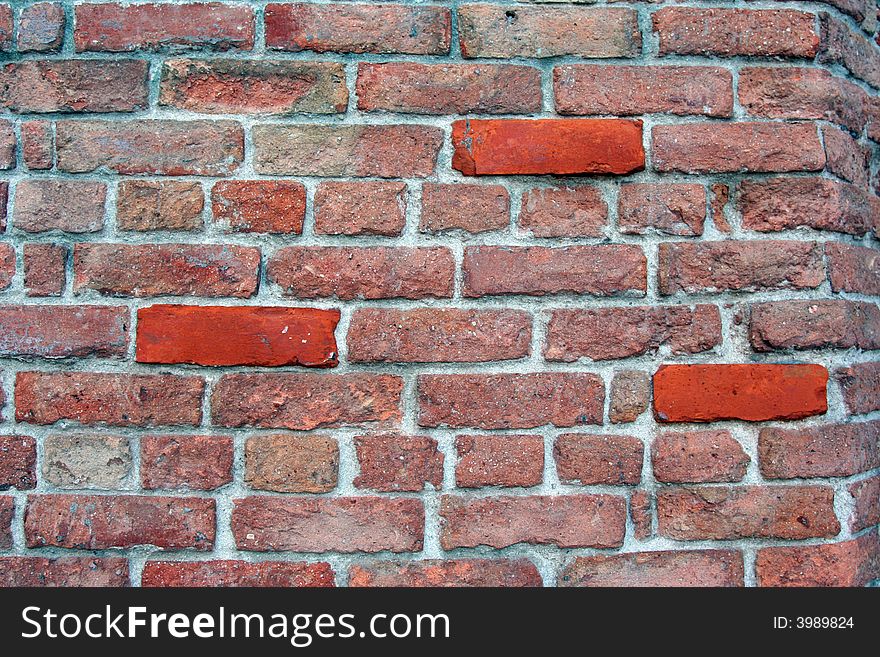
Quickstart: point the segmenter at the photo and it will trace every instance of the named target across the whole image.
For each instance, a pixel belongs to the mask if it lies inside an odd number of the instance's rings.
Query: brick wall
[[[880,50],[874,1],[640,3],[438,3],[0,3],[0,227],[0,584],[547,585],[862,585],[880,577],[880,323],[877,239],[880,232]]]

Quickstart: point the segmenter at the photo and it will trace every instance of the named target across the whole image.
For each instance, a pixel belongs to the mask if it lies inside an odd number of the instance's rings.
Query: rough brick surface
[[[151,435],[141,437],[140,444],[141,449],[140,462],[141,485],[146,489],[174,489],[211,490],[232,482],[233,448],[233,441],[231,437],[217,436],[202,436]]]
[[[301,233],[306,209],[306,194],[304,186],[300,183],[289,181],[220,181],[212,188],[211,197],[213,220],[231,232],[260,233]]]
[[[283,435],[257,436],[249,438],[245,446],[245,481],[252,489],[282,492],[321,493],[333,490],[337,483],[339,452],[337,442],[325,436],[303,436]]]
[[[20,230],[35,233],[41,233],[54,230],[72,233],[87,233],[100,231],[104,224],[105,204],[107,188],[104,183],[92,181],[44,180],[23,180],[16,188],[16,201],[12,216],[13,225]]]
[[[764,477],[770,479],[781,479],[848,476],[880,467],[880,422],[822,425],[805,429],[766,428],[760,431],[758,449],[761,471]]]
[[[462,488],[477,488],[487,486],[516,487],[526,487],[539,485],[543,479],[544,457],[544,443],[541,436],[531,435],[463,435],[457,437],[455,442],[458,458],[456,469],[456,485]]]
[[[200,229],[203,225],[202,214],[204,207],[204,194],[200,184],[180,181],[122,181],[117,188],[117,227],[123,230],[138,231],[166,230],[173,231],[192,231]]]
[[[880,576],[880,545],[876,533],[868,533],[855,540],[816,546],[763,548],[757,552],[756,569],[759,586],[862,586]]]
[[[603,435],[563,434],[558,437],[554,446],[554,455],[559,480],[587,485],[605,484],[618,485],[632,485],[640,483],[644,449],[642,443],[636,437],[621,435]]]
[[[354,587],[538,587],[542,585],[536,566],[526,559],[506,560],[472,559],[457,559],[448,561],[428,560],[413,562],[377,562],[366,565],[355,565],[350,568],[349,586]]]
[[[657,437],[651,445],[651,457],[654,476],[657,480],[666,483],[736,482],[743,479],[751,458],[746,454],[741,445],[728,431],[720,430],[678,432],[676,433],[664,433]]]
[[[848,488],[853,504],[853,511],[849,521],[851,531],[856,532],[880,524],[880,476],[874,476],[852,484]]]
[[[0,306],[0,324],[4,329],[0,336],[0,355],[21,357],[26,356],[53,358],[97,356],[108,357],[121,356],[126,353],[128,345],[128,311],[125,307],[114,306],[82,305],[78,306],[32,305]]]
[[[622,233],[633,234],[645,234],[652,230],[665,234],[685,236],[701,235],[706,214],[706,191],[702,185],[692,184],[667,184],[635,183],[621,186],[618,203],[618,225]]]
[[[422,205],[420,230],[426,232],[438,232],[457,229],[473,233],[487,232],[506,228],[510,220],[510,202],[507,189],[499,185],[442,185],[427,183],[422,187]]]
[[[519,227],[537,237],[545,238],[562,237],[602,237],[608,218],[608,207],[599,190],[593,186],[584,185],[575,187],[534,188],[524,192],[518,219]]]
[[[425,489],[428,483],[435,489],[440,489],[443,476],[444,456],[438,449],[437,441],[423,436],[386,435],[359,436],[354,439],[360,471],[353,481],[356,488],[385,492],[406,491],[416,492]]]
[[[395,236],[400,234],[405,226],[407,203],[407,185],[399,182],[324,182],[318,186],[314,198],[315,232],[319,234],[340,235],[368,235]]]
[[[760,352],[785,349],[849,348],[880,349],[880,309],[872,303],[838,300],[818,301],[789,301],[761,303],[752,306],[749,332],[753,348]]]
[[[331,566],[325,562],[311,563],[297,562],[267,561],[256,563],[228,560],[223,561],[189,562],[161,561],[150,561],[145,564],[141,582],[141,586],[164,588],[187,587],[334,587],[334,575]]]
[[[118,557],[65,557],[55,558],[33,557],[0,557],[0,586],[9,587],[121,587],[129,585],[129,568],[127,559]]]
[[[735,551],[721,550],[693,551],[689,550],[626,553],[608,556],[578,557],[564,568],[559,577],[559,585],[564,586],[690,587],[701,586],[731,587],[744,585],[744,568],[742,555]]]
[[[612,423],[622,423],[633,422],[647,410],[651,395],[651,383],[650,376],[645,372],[634,370],[620,370],[615,373],[610,386],[609,395],[609,418]]]
[[[12,488],[19,490],[26,490],[35,488],[37,480],[36,465],[36,443],[34,439],[28,436],[20,435],[2,435],[0,439],[0,490],[8,490]]]
[[[132,456],[129,442],[126,437],[118,436],[79,434],[61,434],[47,436],[43,442],[43,465],[41,475],[42,479],[58,488],[75,489],[114,489],[125,488],[125,484],[132,467]]]
[[[834,375],[840,385],[846,408],[853,414],[865,414],[880,409],[880,362],[866,362],[835,370]]]
[[[21,9],[17,34],[17,45],[19,52],[51,52],[59,50],[63,42],[66,19],[63,6],[56,2],[39,2]]]

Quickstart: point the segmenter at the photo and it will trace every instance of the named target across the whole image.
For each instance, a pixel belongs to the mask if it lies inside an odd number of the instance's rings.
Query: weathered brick
[[[13,488],[20,490],[28,490],[36,487],[37,480],[36,467],[36,442],[32,437],[20,435],[0,435],[0,490],[4,491]]]
[[[819,140],[816,126],[811,124],[787,124],[775,122],[736,122],[732,123],[692,123],[677,125],[656,125],[652,131],[652,155],[654,169],[663,172],[703,173],[817,171],[823,168],[826,160],[824,150]]]
[[[771,547],[758,549],[755,567],[759,585],[777,587],[809,586],[836,587],[861,587],[880,576],[880,540],[874,531],[850,541],[822,545],[787,547]]]
[[[717,306],[700,304],[695,306],[627,306],[598,308],[590,310],[568,309],[553,310],[547,328],[543,355],[547,360],[570,362],[583,358],[598,360],[618,359],[658,352],[661,348],[673,354],[691,354],[710,350],[722,343],[720,315]],[[609,326],[615,329],[609,332]]]
[[[809,289],[819,287],[825,280],[825,270],[822,257],[822,246],[814,242],[769,240],[753,241],[738,241],[727,240],[714,242],[677,242],[659,244],[658,263],[659,290],[662,295],[671,295],[680,292],[690,293],[709,291],[754,291],[784,289]]]
[[[613,435],[563,434],[556,439],[554,446],[554,455],[558,475],[561,481],[578,483],[584,485],[608,484],[613,485],[636,485],[641,479],[644,447],[640,440],[632,436]]]
[[[245,445],[245,482],[253,489],[281,492],[314,493],[328,492],[336,488],[339,463],[339,449],[336,440],[323,436],[315,435],[303,436],[279,434],[275,435],[249,437]]]
[[[197,425],[201,422],[201,402],[205,383],[201,377],[185,377],[170,375],[139,375],[81,372],[54,373],[50,372],[18,372],[15,383],[16,421],[34,424],[52,424],[60,420],[69,420],[84,424],[102,423],[114,426]]]
[[[500,185],[445,184],[425,183],[422,188],[422,199],[420,223],[419,227],[422,232],[439,232],[458,229],[472,233],[478,233],[506,229],[510,221],[510,202],[508,190]]]
[[[733,110],[733,91],[732,74],[725,68],[698,66],[608,66],[578,64],[555,67],[553,73],[553,84],[556,112],[568,115],[595,115],[599,114],[634,115],[657,113],[730,117]]]
[[[13,497],[9,496],[0,496],[0,549],[7,549],[11,548],[13,544],[12,527],[15,514],[15,502]]]
[[[880,524],[880,476],[874,476],[852,484],[847,489],[853,499],[853,509],[850,519],[850,530],[856,532],[869,527]]]
[[[621,57],[634,57],[641,53],[641,35],[638,27],[636,11],[628,8],[530,7],[511,8],[499,5],[467,4],[458,7],[458,20],[461,52],[464,57],[552,57],[568,55],[596,58]]]
[[[709,422],[726,419],[754,421],[797,419],[825,413],[827,409],[826,389],[828,373],[825,367],[820,365],[772,364],[705,364],[701,365],[662,365],[654,375],[654,405],[656,417],[662,422]]]
[[[481,362],[521,358],[527,356],[530,350],[532,317],[527,313],[513,310],[471,310],[431,307],[406,310],[386,308],[360,308],[354,311],[348,330],[348,359],[352,362]]]
[[[192,244],[131,244],[81,243],[74,247],[74,292],[79,294],[86,290],[94,290],[106,295],[142,297],[169,295],[217,297],[228,296],[246,298],[253,295],[257,290],[260,251],[256,248],[227,245]]]
[[[730,187],[726,184],[722,183],[710,184],[710,216],[717,230],[723,233],[731,233],[731,228],[726,215],[726,208],[730,199]]]
[[[830,283],[834,292],[846,292],[861,293],[871,295],[880,295],[880,251],[875,248],[856,246],[834,242],[826,242],[825,249],[828,265]]]
[[[0,335],[0,355],[10,357],[35,357],[52,358],[98,356],[103,357],[124,356],[128,346],[129,309],[119,306],[101,306],[79,305],[70,306],[48,305],[0,305],[0,324],[4,328]]]
[[[645,372],[634,370],[616,370],[610,385],[609,420],[613,423],[626,423],[636,421],[647,409],[650,402],[651,392],[651,380],[649,375]]]
[[[231,482],[234,451],[233,438],[225,436],[199,435],[153,435],[140,437],[140,466],[141,486],[145,489],[171,489],[212,490]]]
[[[815,14],[787,9],[779,10],[761,10],[718,8],[666,7],[652,14],[654,32],[659,34],[659,54],[734,56],[771,56],[812,58],[818,53],[819,37],[815,25]]]
[[[16,165],[16,139],[12,123],[8,121],[0,121],[0,170],[13,169]]]
[[[867,82],[875,87],[880,87],[880,54],[874,44],[859,33],[850,29],[845,23],[826,13],[820,13],[821,48],[818,61],[829,64],[839,64],[845,67],[855,76]]]
[[[677,483],[738,482],[745,476],[750,459],[738,441],[727,430],[706,430],[662,434],[655,439],[651,446],[651,454],[654,477],[660,482]]]
[[[543,479],[544,457],[544,439],[537,435],[461,435],[456,437],[455,444],[458,457],[455,473],[457,486],[461,488],[476,488],[488,486],[515,487],[527,487],[539,485]]]
[[[365,235],[398,236],[403,231],[406,220],[407,196],[407,183],[390,181],[373,181],[339,182],[321,182],[316,189],[314,201],[315,233],[335,235]]]
[[[221,181],[214,185],[211,193],[213,220],[229,232],[254,232],[258,233],[301,234],[303,225],[306,206],[306,191],[302,183],[283,180],[274,181],[262,180],[236,181]]]
[[[706,191],[704,186],[699,184],[673,183],[630,183],[621,186],[618,199],[618,227],[623,234],[644,234],[654,231],[665,234],[684,236],[697,236],[703,234],[703,227],[706,214]]]
[[[102,60],[28,60],[7,64],[0,69],[0,106],[15,113],[66,112],[129,112],[144,109],[148,103],[148,62],[140,60]]]
[[[744,585],[744,569],[743,558],[740,552],[729,550],[677,550],[629,553],[583,557],[577,557],[562,570],[557,583],[561,586],[597,586],[602,587],[615,586],[638,587],[740,587]]]
[[[266,274],[269,281],[281,287],[283,294],[301,298],[334,297],[341,300],[395,298],[418,299],[428,297],[451,297],[453,293],[455,265],[451,251],[443,247],[367,247],[363,248],[343,247],[285,247],[277,251],[269,260]]]
[[[50,558],[19,556],[0,557],[0,586],[5,587],[123,587],[129,585],[129,569],[127,559],[116,557],[72,557]]]
[[[267,5],[265,12],[266,46],[272,49],[296,51],[372,53],[445,54],[449,52],[451,37],[451,15],[449,9],[436,6],[414,6],[391,4],[374,5],[368,4],[334,4],[328,5],[292,3]]]
[[[600,190],[593,186],[582,185],[574,187],[531,188],[523,193],[518,222],[520,228],[530,232],[532,236],[541,238],[562,237],[603,237],[608,219],[608,208]]]
[[[244,135],[241,125],[233,121],[189,121],[144,119],[121,122],[107,121],[57,121],[56,126],[56,149],[58,170],[76,173],[104,170],[122,174],[189,175],[221,176],[230,174],[238,168],[244,157]]]
[[[249,426],[303,430],[344,425],[358,425],[377,422],[381,426],[397,423],[401,419],[400,401],[403,380],[396,376],[377,374],[356,373],[339,375],[299,374],[225,374],[214,387],[211,399],[212,420],[215,425],[232,427]]]
[[[382,125],[263,124],[252,127],[255,172],[262,174],[375,177],[390,178],[427,177],[433,172],[442,140],[442,133],[439,128],[422,125]]]
[[[34,233],[38,233],[56,230],[74,233],[84,233],[97,232],[103,229],[107,188],[106,183],[87,180],[26,179],[19,182],[16,186],[12,222],[17,229]]]
[[[19,18],[17,37],[18,52],[55,52],[61,49],[64,37],[65,22],[65,15],[63,7],[60,2],[39,2],[22,8]]]
[[[850,413],[855,415],[869,413],[876,410],[880,410],[880,362],[866,362],[862,363],[855,363],[844,368],[837,369],[834,373],[835,378],[839,384],[844,402]]]
[[[437,440],[422,436],[407,436],[387,434],[381,435],[355,437],[355,445],[360,471],[353,481],[355,488],[389,492],[408,491],[417,492],[426,488],[428,483],[435,489],[439,489],[443,481],[444,454],[438,450]]]
[[[117,489],[126,488],[125,484],[132,467],[132,456],[128,438],[120,436],[89,434],[54,434],[46,437],[43,442],[42,469],[41,474],[42,480],[58,488],[77,489]]]
[[[582,174],[627,174],[644,169],[645,163],[641,120],[616,119],[469,119],[455,121],[452,125],[452,142],[454,149],[451,166],[468,176],[484,175],[543,174],[565,175]]]
[[[274,561],[251,562],[232,560],[213,560],[196,562],[164,561],[149,561],[145,564],[141,580],[141,586],[163,588],[186,587],[330,587],[335,586],[334,574],[331,565],[325,562],[314,563]]]
[[[404,562],[379,561],[368,564],[354,565],[350,568],[348,586],[354,587],[541,587],[542,582],[539,572],[532,562],[526,559],[457,559],[453,560],[427,560]]]
[[[122,52],[138,50],[157,51],[176,51],[188,49],[202,49],[222,51],[252,48],[254,43],[254,11],[246,5],[232,5],[218,2],[188,3],[157,3],[124,5],[112,3],[94,4],[76,4],[74,42],[77,51],[101,51]]]
[[[14,247],[10,244],[4,243],[0,243],[0,290],[4,290],[11,285],[16,272],[16,253]]]
[[[12,50],[14,29],[14,20],[12,8],[9,4],[4,3],[0,5],[0,52],[6,52]]]
[[[636,539],[643,540],[650,537],[654,534],[653,521],[654,515],[652,497],[649,493],[640,490],[636,490],[631,493],[629,506],[630,516],[633,527],[633,533]]]
[[[31,548],[47,546],[94,550],[150,545],[169,550],[189,548],[203,551],[213,549],[215,530],[215,499],[186,497],[61,495],[30,495],[28,500],[24,518],[25,545]]]
[[[549,372],[521,374],[472,374],[422,375],[418,377],[419,426],[476,427],[486,429],[525,429],[551,424],[562,428],[584,424],[602,424],[604,404],[604,384],[597,375],[588,373]]]
[[[421,500],[414,498],[358,497],[317,498],[313,497],[271,497],[261,496],[235,500],[231,523],[232,531],[239,549],[252,551],[341,552],[419,552],[423,546],[425,515]]]
[[[213,366],[234,365],[269,366],[298,365],[309,367],[334,367],[337,363],[337,348],[334,333],[340,314],[338,310],[256,306],[244,307],[212,306],[154,305],[138,309],[136,348],[136,361],[147,363],[188,363]]]
[[[231,59],[211,60],[166,60],[163,65],[158,104],[202,113],[267,114],[294,114],[298,113],[325,114],[344,112],[348,103],[348,92],[345,82],[345,72],[342,63],[274,60],[235,60]]]
[[[834,126],[823,126],[822,131],[827,161],[826,168],[833,174],[866,190],[869,189],[871,150],[868,146],[859,144],[848,132]]]
[[[27,295],[33,297],[60,296],[63,292],[66,285],[66,265],[68,254],[68,248],[56,244],[38,243],[24,244],[23,252],[24,276],[24,284]]]
[[[583,547],[606,548],[618,547],[623,543],[626,517],[625,499],[621,497],[601,494],[597,495],[573,495],[497,497],[470,498],[446,495],[441,499],[440,514],[442,520],[440,542],[444,550],[465,547],[487,546],[501,548],[520,543],[555,545],[560,548]]]
[[[752,305],[749,329],[750,341],[753,349],[760,352],[795,349],[821,349],[828,348],[849,349],[854,347],[867,350],[880,349],[880,309],[874,304],[837,299],[833,300],[766,302]]]
[[[834,510],[834,491],[828,486],[740,486],[730,487],[665,488],[657,492],[657,507],[660,535],[677,540],[717,540],[751,538],[801,539],[815,537],[831,537],[838,534],[840,526]]]
[[[22,154],[25,166],[32,170],[46,170],[51,169],[54,163],[54,126],[50,121],[33,120],[20,123]]]
[[[152,181],[133,180],[120,182],[117,188],[116,222],[119,229],[133,231],[154,231],[158,230],[181,231],[193,231],[201,229],[203,225],[204,194],[200,184],[196,182],[180,181]]]
[[[867,422],[852,424],[833,424],[797,429],[787,429],[776,427],[762,429],[759,435],[758,450],[761,472],[765,479],[782,479],[849,476],[880,467],[880,422]]]

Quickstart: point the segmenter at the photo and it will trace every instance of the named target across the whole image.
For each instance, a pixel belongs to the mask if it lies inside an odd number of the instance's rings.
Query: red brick
[[[706,191],[704,186],[699,184],[671,183],[631,183],[620,186],[618,202],[618,227],[623,234],[644,234],[654,231],[665,234],[684,236],[697,236],[703,234],[703,227],[706,214]]]
[[[654,376],[654,404],[656,417],[662,422],[709,422],[725,419],[736,419],[754,421],[797,419],[825,413],[827,409],[826,388],[828,373],[822,365],[732,364],[706,364],[702,365],[662,365]]]
[[[255,294],[258,285],[259,249],[227,245],[191,244],[132,244],[82,243],[74,247],[74,293],[80,293],[85,290],[94,290],[107,295],[142,297],[167,295],[217,297],[228,296],[246,298]]]
[[[74,39],[76,51],[103,51],[122,52],[138,50],[157,51],[176,51],[186,49],[203,49],[219,51],[234,49],[252,49],[254,42],[254,12],[247,5],[231,5],[218,2],[173,4],[161,3],[124,5],[118,4],[80,4],[76,6]]]
[[[642,552],[582,557],[577,557],[562,570],[558,582],[560,586],[639,587],[740,587],[744,585],[744,566],[741,552],[726,550],[676,550],[668,551]]]
[[[16,139],[12,123],[8,121],[0,121],[0,170],[13,169],[16,165]]]
[[[659,482],[673,483],[739,482],[745,476],[750,459],[738,441],[726,430],[706,430],[662,434],[654,440],[651,446],[651,454],[654,476]]]
[[[201,186],[198,182],[176,181],[152,181],[130,180],[120,182],[117,188],[116,223],[119,230],[142,231],[167,230],[172,231],[193,231],[201,229],[203,225],[204,194]]]
[[[57,358],[95,356],[102,357],[125,356],[128,346],[129,310],[120,306],[79,305],[71,306],[47,305],[0,305],[0,323],[3,327],[0,337],[0,355],[8,357],[32,357]]]
[[[160,489],[212,490],[231,482],[234,446],[232,437],[203,435],[151,435],[142,437],[140,441],[140,464],[141,486],[147,490]]]
[[[731,228],[726,216],[725,210],[730,198],[730,187],[726,184],[712,184],[710,187],[710,216],[717,230],[724,233],[731,233]]]
[[[63,557],[59,558],[19,557],[0,557],[0,586],[5,587],[123,587],[129,585],[129,569],[127,559],[115,557]]]
[[[654,515],[653,510],[652,496],[647,492],[639,490],[634,490],[630,497],[630,517],[633,527],[633,532],[636,539],[643,540],[652,536],[654,532],[653,525],[653,519]]]
[[[15,514],[15,502],[13,497],[9,496],[0,496],[0,549],[10,549],[13,545],[12,527]]]
[[[469,119],[455,121],[452,125],[452,141],[454,149],[451,166],[468,176],[484,175],[543,174],[565,175],[578,174],[627,174],[644,169],[645,157],[642,142],[642,120],[606,119]]]
[[[12,51],[13,39],[13,14],[12,7],[8,4],[4,3],[0,5],[0,52]]]
[[[51,169],[54,163],[54,127],[51,122],[35,120],[33,121],[25,121],[20,124],[23,160],[27,168],[33,170],[46,170]]]
[[[452,64],[432,65],[406,62],[379,63],[359,63],[357,81],[358,109],[365,111],[382,111],[419,114],[526,114],[540,112],[542,102],[541,77],[539,69],[524,66],[481,64]]]
[[[855,18],[856,22],[861,23],[868,17],[871,11],[871,4],[870,0],[822,0],[822,2],[838,9],[843,13],[851,16]]]
[[[22,8],[19,18],[19,23],[17,37],[18,52],[54,52],[60,50],[63,43],[65,26],[65,15],[63,6],[58,2],[41,2]]]
[[[631,370],[617,370],[614,375],[610,386],[609,419],[613,423],[626,423],[636,421],[649,406],[651,394],[651,378],[646,372]]]
[[[440,128],[422,125],[381,125],[264,124],[253,126],[254,170],[260,174],[300,175],[334,177],[344,176],[394,178],[427,177],[433,173],[443,138]]]
[[[853,540],[833,544],[790,547],[770,547],[757,550],[756,571],[759,585],[777,587],[815,586],[830,587],[861,587],[880,576],[880,541],[876,532],[871,532]]]
[[[321,182],[316,189],[314,201],[315,233],[335,235],[365,235],[398,236],[403,231],[406,220],[407,196],[407,183],[390,181],[348,182]]]
[[[553,310],[547,328],[543,355],[549,361],[574,362],[581,358],[604,360],[632,357],[648,353],[657,353],[661,347],[673,354],[697,353],[710,350],[722,343],[720,314],[716,305],[702,305],[691,306],[627,306],[598,308],[590,310],[568,309]],[[609,326],[616,327],[609,332]]]
[[[211,402],[213,424],[231,427],[249,426],[306,430],[324,427],[377,423],[381,426],[397,423],[401,419],[400,401],[403,381],[397,376],[360,373],[337,375],[273,373],[269,374],[225,374],[214,387]]]
[[[817,301],[787,301],[752,304],[749,331],[750,341],[754,350],[761,352],[777,350],[839,348],[880,349],[880,310],[875,304],[843,300],[821,300]]]
[[[607,224],[608,208],[599,189],[584,185],[575,187],[535,188],[524,191],[518,221],[519,227],[530,232],[532,236],[541,238],[558,237],[602,237]]]
[[[17,229],[34,233],[38,233],[56,230],[73,233],[84,233],[97,232],[103,229],[107,188],[105,183],[89,180],[26,179],[19,182],[15,190],[15,202],[12,215],[12,222]]]
[[[314,435],[303,436],[279,434],[275,435],[252,436],[245,444],[245,481],[252,489],[282,492],[315,493],[329,492],[336,487],[339,464],[339,449],[336,440],[324,436]]]
[[[202,113],[265,114],[292,114],[296,113],[327,114],[344,112],[349,101],[343,65],[339,63],[272,60],[199,60],[185,59],[164,61],[160,86],[159,104]]]
[[[353,483],[356,488],[387,492],[410,491],[417,492],[426,488],[429,482],[434,489],[440,489],[443,480],[444,454],[438,450],[437,441],[428,437],[393,435],[359,436],[354,439],[360,471]]]
[[[850,519],[850,530],[856,532],[869,527],[880,524],[880,476],[874,476],[852,484],[847,489],[853,499],[853,509]]]
[[[463,57],[552,57],[568,55],[596,58],[619,57],[634,57],[641,53],[641,35],[638,27],[636,11],[627,8],[539,7],[521,7],[511,8],[499,5],[469,4],[458,7],[458,17],[461,52]]]
[[[880,252],[875,248],[864,247],[832,242],[826,242],[825,248],[831,285],[833,292],[846,292],[861,293],[871,295],[880,295]]]
[[[759,435],[758,449],[761,472],[765,479],[782,479],[849,476],[880,467],[880,421],[851,424],[834,424],[798,429],[768,428],[762,429]]]
[[[863,363],[855,363],[847,367],[838,369],[833,373],[840,387],[844,403],[851,414],[857,415],[869,413],[876,410],[880,410],[880,362],[867,362]]]
[[[444,184],[425,183],[422,188],[421,218],[419,227],[422,232],[439,232],[458,229],[472,233],[477,233],[506,229],[510,222],[510,201],[507,189],[499,185]]]
[[[234,365],[269,366],[298,365],[309,367],[334,367],[339,361],[334,333],[340,315],[338,310],[256,306],[244,307],[210,306],[154,305],[138,309],[136,361],[147,363],[187,363],[213,366]]]
[[[14,247],[10,244],[4,243],[0,243],[0,290],[4,290],[11,285],[16,272],[16,253]]]
[[[461,435],[456,437],[455,444],[458,456],[456,468],[456,485],[461,488],[476,488],[488,486],[515,487],[527,487],[539,485],[543,479],[544,457],[544,439],[539,435]]]
[[[573,495],[497,497],[470,498],[445,495],[441,501],[441,545],[444,550],[466,547],[488,546],[502,548],[521,543],[554,545],[561,548],[584,547],[609,548],[622,546],[625,531],[626,511],[624,497],[602,495]]]
[[[563,481],[589,485],[605,484],[616,485],[636,485],[641,479],[644,447],[640,440],[632,436],[615,435],[562,434],[557,439],[554,446],[554,457],[559,478]]]
[[[449,52],[451,36],[451,18],[449,9],[435,6],[416,7],[392,4],[373,5],[367,4],[342,4],[324,5],[292,3],[267,5],[265,12],[266,44],[268,48],[295,51],[373,53],[444,54]]]
[[[474,374],[420,375],[418,379],[419,425],[427,427],[474,427],[486,429],[524,429],[550,424],[561,427],[602,423],[604,404],[604,384],[597,375],[588,373],[548,372],[521,374]]]
[[[352,362],[481,362],[521,358],[527,356],[530,350],[532,317],[527,313],[513,310],[471,310],[429,307],[406,310],[383,308],[360,308],[355,310],[350,322],[348,333],[348,359]]]
[[[212,560],[195,562],[149,561],[145,564],[140,586],[164,588],[188,587],[335,587],[334,573],[331,565],[325,562],[311,563],[274,561],[252,562],[232,560]]]
[[[105,170],[121,174],[188,175],[220,176],[230,174],[238,168],[244,157],[244,135],[241,125],[232,121],[186,121],[145,119],[126,121],[57,121],[56,126],[57,169],[65,172],[78,173]]]
[[[453,560],[430,560],[403,562],[384,561],[352,566],[349,572],[349,587],[541,587],[542,582],[539,572],[532,562],[526,559],[457,559]]]
[[[7,64],[0,69],[0,106],[17,113],[58,112],[129,112],[144,109],[148,103],[148,62],[140,60],[104,60],[30,60]]]
[[[60,420],[71,420],[85,425],[100,423],[115,426],[194,425],[201,423],[201,404],[205,381],[199,377],[182,377],[171,375],[139,375],[81,372],[54,373],[48,372],[18,372],[15,383],[16,421],[34,424],[52,424]]]
[[[718,8],[666,7],[652,14],[654,32],[659,34],[659,54],[733,56],[772,56],[813,58],[818,51],[819,39],[815,26],[815,15],[795,10],[753,10]]]
[[[28,296],[34,297],[59,296],[63,293],[66,283],[66,265],[68,254],[67,248],[56,244],[40,243],[24,244],[24,285]]]
[[[443,247],[410,248],[406,247],[287,247],[278,250],[269,260],[267,268],[267,280],[281,287],[283,295],[301,298],[334,297],[341,300],[395,298],[418,299],[428,297],[451,297],[453,293],[455,265],[451,251]]]
[[[825,13],[820,13],[820,30],[822,41],[818,60],[823,63],[830,64],[839,64],[846,68],[855,76],[867,82],[875,87],[880,87],[880,54],[874,44],[860,33],[852,30],[843,22]]]
[[[20,490],[27,490],[35,488],[37,483],[36,464],[36,442],[32,437],[17,435],[0,435],[0,490],[6,490],[13,488]]]
[[[319,498],[311,497],[277,497],[261,496],[235,500],[231,523],[232,531],[239,549],[252,551],[341,552],[345,553],[366,552],[413,552],[422,550],[425,519],[422,502],[417,498],[353,497]]]
[[[859,144],[849,133],[834,126],[823,126],[822,131],[827,161],[826,169],[835,175],[864,189],[869,189],[871,153],[870,147]]]
[[[300,234],[302,230],[306,205],[306,189],[300,182],[286,181],[250,180],[252,181],[221,181],[213,186],[211,196],[213,217],[215,222],[219,224],[228,232],[255,232],[259,233]]]
[[[213,548],[215,532],[215,499],[184,497],[59,495],[30,495],[28,500],[24,518],[25,544],[30,548],[49,546],[93,550],[151,545],[163,549],[182,549],[209,550]]]
[[[876,218],[880,212],[880,200],[853,185],[823,178],[794,178],[781,177],[762,180],[745,180],[740,183],[737,205],[742,215],[743,227],[750,230],[769,232],[805,227],[861,235],[872,230],[876,233],[880,232],[880,222]]]
[[[713,242],[677,242],[660,244],[658,254],[659,291],[663,295],[671,295],[679,292],[752,291],[787,289],[809,289],[818,287],[826,280],[821,246],[814,242],[767,240],[755,241],[724,241]]]
[[[834,511],[834,491],[828,486],[741,486],[729,487],[664,488],[656,493],[660,535],[677,540],[717,540],[751,538],[801,539],[815,537],[831,537],[838,534],[840,526]]]
[[[698,66],[607,66],[578,64],[557,67],[552,70],[556,112],[568,115],[578,114],[585,115],[610,114],[621,116],[660,113],[679,115],[699,115],[731,117],[733,109],[733,93],[732,74],[725,68]]]
[[[677,125],[656,125],[652,131],[652,154],[654,169],[662,172],[707,173],[813,171],[821,170],[825,164],[824,150],[819,140],[816,126],[811,124],[787,124],[775,122],[736,122],[732,123],[692,123]]]

